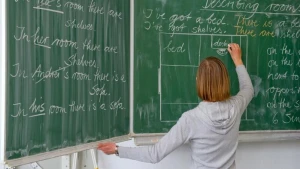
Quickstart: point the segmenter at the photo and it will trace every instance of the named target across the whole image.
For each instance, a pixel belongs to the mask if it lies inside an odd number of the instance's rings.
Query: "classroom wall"
[[[64,169],[61,165],[61,158],[59,157],[60,158],[56,158],[43,161],[37,162],[38,165],[43,169]],[[32,164],[26,164],[28,165],[24,165],[16,168],[17,169],[35,169],[30,165]]]

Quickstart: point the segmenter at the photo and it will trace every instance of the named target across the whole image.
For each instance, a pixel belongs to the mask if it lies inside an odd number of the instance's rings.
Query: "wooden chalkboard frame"
[[[0,30],[0,94],[1,92],[0,99],[0,169],[7,167],[15,167],[35,162],[49,159],[65,155],[70,155],[70,154],[96,148],[99,143],[104,142],[116,142],[116,143],[130,140],[131,138],[130,133],[125,133],[124,135],[94,142],[81,144],[76,146],[73,146],[52,151],[48,152],[44,152],[34,155],[19,158],[10,160],[7,160],[7,157],[5,155],[6,145],[6,114],[7,110],[6,101],[8,76],[7,75],[7,59],[8,55],[7,48],[7,29],[8,25],[7,14],[7,0],[2,0],[4,1],[0,1],[0,15],[1,13],[0,19],[4,24]],[[130,55],[130,59],[133,60],[132,55]],[[132,0],[129,1],[132,3]],[[131,87],[131,81],[130,84]]]
[[[6,27],[4,26],[3,28],[3,25],[0,29],[0,39],[0,94],[1,92],[0,99],[0,168],[4,168],[5,154],[5,125],[6,127],[5,119],[6,101],[5,97],[6,97],[6,58],[7,54],[6,49],[6,44],[5,42],[7,34],[6,33]],[[0,21],[1,21],[6,24],[7,23],[6,16],[6,1],[1,1],[0,4]]]

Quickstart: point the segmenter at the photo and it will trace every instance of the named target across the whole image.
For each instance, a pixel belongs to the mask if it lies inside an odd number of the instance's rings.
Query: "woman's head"
[[[201,62],[197,71],[196,84],[198,96],[203,100],[213,102],[219,101],[223,101],[229,98],[230,96],[230,85],[229,81],[228,72],[225,66],[221,60],[215,57],[208,57]]]

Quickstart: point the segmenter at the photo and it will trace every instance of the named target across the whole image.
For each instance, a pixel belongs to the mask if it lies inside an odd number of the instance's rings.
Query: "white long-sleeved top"
[[[237,95],[231,97],[225,101],[219,102],[201,102],[197,107],[182,114],[181,118],[178,121],[164,137],[159,142],[154,145],[150,146],[130,148],[131,147],[119,147],[119,156],[122,158],[127,158],[144,162],[153,163],[157,163],[174,150],[183,144],[188,143],[190,144],[192,152],[192,162],[191,169],[223,169],[234,168],[235,154],[237,148],[238,142],[239,127],[242,114],[253,97],[254,95],[254,90],[248,73],[244,65],[236,66],[236,70],[238,75],[240,90]]]

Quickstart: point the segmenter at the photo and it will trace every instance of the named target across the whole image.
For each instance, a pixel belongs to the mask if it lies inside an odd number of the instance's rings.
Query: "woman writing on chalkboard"
[[[197,71],[196,84],[198,96],[203,100],[197,107],[184,113],[178,121],[164,137],[159,142],[154,145],[150,146],[132,148],[128,147],[119,147],[114,143],[100,143],[97,148],[107,154],[116,154],[123,158],[127,158],[144,162],[153,163],[157,163],[174,150],[185,143],[189,143],[192,151],[192,169],[231,169],[235,168],[235,153],[237,148],[239,127],[242,114],[253,97],[254,91],[250,78],[244,65],[241,58],[241,50],[238,44],[233,43],[228,45],[228,50],[235,65],[239,82],[240,90],[236,96],[230,96],[229,85],[229,79],[227,70],[224,64],[218,59],[214,57],[208,57],[201,62]]]

